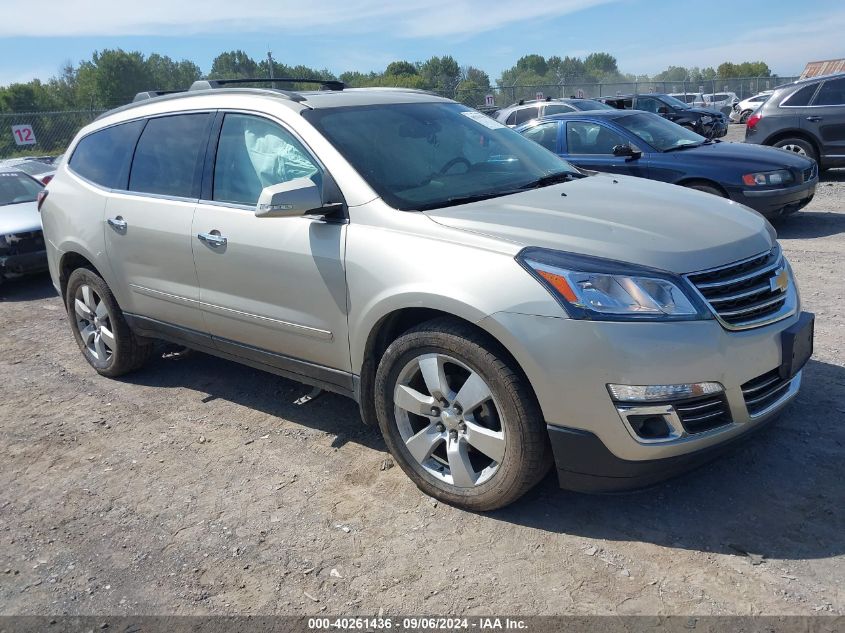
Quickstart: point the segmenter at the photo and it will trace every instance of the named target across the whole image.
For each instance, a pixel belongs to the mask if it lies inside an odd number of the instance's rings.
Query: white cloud
[[[111,0],[45,0],[39,4],[39,20],[0,20],[0,37],[102,36],[219,34],[229,32],[264,32],[277,29],[280,33],[299,32],[306,29],[338,35],[345,33],[385,33],[407,37],[465,36],[492,30],[514,23],[544,17],[560,16],[618,0],[561,0],[531,4],[490,0],[320,0],[309,2],[298,0],[249,0],[242,2],[227,0],[146,0],[142,3],[118,2]],[[21,13],[21,0],[0,0],[0,14],[13,15]]]
[[[845,57],[845,11],[829,11],[777,26],[749,30],[741,38],[704,47],[699,40],[676,48],[667,47],[644,55],[620,55],[621,64],[627,71],[653,74],[665,69],[669,63],[679,66],[715,67],[726,61],[736,62],[761,60],[766,62],[773,71],[784,75],[800,73],[808,61]],[[718,32],[714,30],[714,36],[705,39],[712,41],[718,41]]]

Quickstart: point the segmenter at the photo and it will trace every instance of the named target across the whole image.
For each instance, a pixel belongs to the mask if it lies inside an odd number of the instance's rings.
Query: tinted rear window
[[[78,143],[69,161],[69,167],[79,175],[99,185],[109,188],[126,189],[130,163],[138,136],[145,121],[134,121],[109,127],[86,136]]]
[[[782,105],[797,107],[809,105],[810,101],[818,86],[818,84],[810,84],[800,89],[787,99]]]
[[[129,181],[129,190],[140,192],[190,198],[199,198],[202,161],[207,142],[210,113],[169,116],[149,120],[138,142],[133,161]]]
[[[845,105],[845,78],[829,80],[823,84],[815,100],[814,105]]]
[[[537,118],[539,115],[539,107],[535,106],[522,109],[517,111],[514,123],[517,125],[528,121]]]

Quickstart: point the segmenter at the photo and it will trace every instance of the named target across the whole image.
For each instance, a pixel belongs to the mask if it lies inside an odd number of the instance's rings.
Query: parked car
[[[728,117],[733,108],[734,104],[740,100],[734,92],[720,92],[718,93],[708,93],[702,95],[705,103],[704,107],[719,111]]]
[[[706,103],[703,94],[699,92],[699,93],[688,92],[684,93],[669,93],[669,96],[673,97],[693,107],[706,107]]]
[[[118,376],[143,366],[157,337],[318,386],[357,399],[365,422],[378,425],[396,462],[426,494],[464,508],[486,511],[510,503],[541,480],[553,461],[565,488],[598,491],[646,485],[704,462],[764,425],[797,394],[812,342],[813,316],[802,312],[791,269],[766,219],[728,200],[641,178],[583,172],[489,117],[453,101],[416,90],[344,89],[340,82],[322,82],[328,90],[299,92],[223,87],[239,80],[200,81],[186,93],[142,100],[109,112],[78,132],[41,205],[52,281],[65,302],[73,335],[86,361],[103,376]]]
[[[773,91],[768,90],[734,104],[731,112],[729,116],[731,122],[745,124],[752,113],[764,103],[771,95]]]
[[[658,180],[688,187],[726,198],[753,208],[769,218],[794,213],[808,204],[814,196],[818,181],[815,162],[800,156],[784,156],[783,152],[774,149],[710,140],[652,113],[616,110],[560,115],[531,122],[515,130],[579,167]]]
[[[611,109],[611,107],[599,101],[592,99],[554,99],[548,98],[544,100],[524,100],[495,112],[491,116],[496,120],[510,127],[514,127],[530,120],[541,117],[562,113],[590,110]]]
[[[0,283],[9,278],[47,270],[47,261],[40,217],[37,208],[37,198],[43,187],[41,183],[28,175],[16,170],[0,167]]]
[[[0,169],[14,169],[26,173],[39,181],[45,186],[52,178],[55,173],[55,166],[39,160],[27,159],[7,159],[0,163]]]
[[[632,109],[655,113],[690,130],[708,138],[721,138],[727,134],[728,120],[726,116],[719,112],[705,108],[693,107],[668,95],[658,94],[641,94],[599,98],[601,101],[615,108],[628,110]]]
[[[831,75],[802,80],[777,87],[769,99],[747,119],[745,142],[773,146],[816,160],[821,169],[845,166],[845,73]]]

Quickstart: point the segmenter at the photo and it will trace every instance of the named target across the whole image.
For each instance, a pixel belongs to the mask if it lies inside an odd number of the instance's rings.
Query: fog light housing
[[[614,401],[629,402],[652,402],[678,400],[722,393],[724,389],[720,383],[714,382],[656,385],[628,385],[608,384],[607,387],[611,397]]]
[[[669,438],[672,432],[671,428],[664,415],[647,414],[645,415],[627,415],[626,418],[633,431],[642,439],[647,440],[657,440]]]

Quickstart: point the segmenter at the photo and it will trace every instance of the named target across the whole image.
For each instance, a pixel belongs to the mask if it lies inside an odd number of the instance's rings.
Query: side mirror
[[[631,145],[625,144],[622,144],[614,146],[613,151],[613,155],[617,157],[638,158],[642,155],[642,152],[635,150]]]
[[[669,108],[665,106],[660,106],[657,111],[657,113],[662,115],[670,113],[669,112]]]
[[[321,191],[310,178],[298,178],[293,180],[265,187],[260,194],[255,211],[256,217],[297,217],[322,208],[323,204]]]

